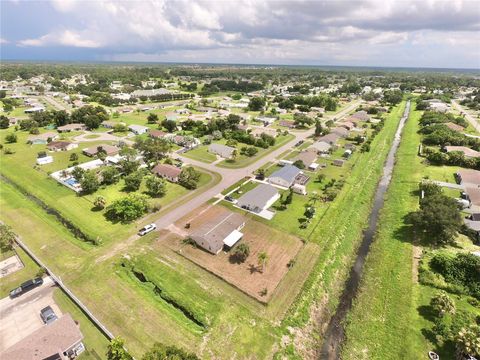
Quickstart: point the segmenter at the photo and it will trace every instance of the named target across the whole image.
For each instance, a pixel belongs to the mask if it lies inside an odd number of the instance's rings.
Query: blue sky
[[[199,0],[155,1],[95,1],[73,0],[15,1],[1,0],[1,59],[91,61],[133,61],[241,63],[425,67],[480,68],[480,5],[478,1],[394,0],[318,1],[203,1]]]

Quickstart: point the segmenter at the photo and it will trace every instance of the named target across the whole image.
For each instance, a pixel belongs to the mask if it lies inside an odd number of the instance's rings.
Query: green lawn
[[[185,157],[200,161],[207,163],[211,163],[215,161],[217,159],[216,155],[212,154],[213,153],[208,152],[208,146],[204,145],[201,145],[196,148],[192,150],[186,152],[181,155],[185,156]]]
[[[38,266],[21,248],[17,247],[14,249],[24,265],[24,268],[8,275],[0,279],[0,299],[8,296],[9,292],[13,289],[17,287],[22,283],[30,279],[34,278],[39,270]],[[11,255],[14,255],[13,251]]]
[[[404,216],[418,208],[418,196],[415,192],[422,177],[422,166],[416,152],[419,140],[417,132],[420,112],[414,111],[405,126],[401,144],[399,148],[392,181],[386,195],[385,205],[381,211],[377,235],[366,261],[363,277],[358,296],[348,317],[346,332],[347,339],[343,352],[344,358],[354,358],[361,354],[361,358],[369,359],[406,358],[423,358],[429,349],[421,335],[416,329],[419,321],[419,316],[416,310],[416,299],[418,295],[414,288],[412,269],[412,229],[404,224]],[[400,343],[397,339],[403,339]]]
[[[123,180],[116,184],[100,188],[95,194],[84,196],[78,196],[75,192],[60,184],[49,176],[50,172],[61,170],[71,165],[69,158],[72,153],[77,153],[80,163],[92,160],[81,153],[81,149],[103,143],[97,142],[82,143],[78,148],[71,151],[50,153],[54,158],[54,162],[41,167],[34,167],[37,152],[46,150],[45,145],[35,145],[31,146],[26,144],[27,133],[18,131],[18,143],[9,145],[16,153],[12,155],[0,154],[0,173],[59,212],[77,226],[89,237],[94,239],[101,238],[104,243],[127,237],[136,231],[135,223],[128,224],[112,223],[104,218],[104,211],[92,211],[94,207],[93,203],[96,195],[104,195],[109,203],[127,194],[123,190]],[[188,190],[176,184],[167,183],[167,193],[164,197],[150,200],[152,205],[163,207],[187,194]],[[210,175],[203,173],[198,186],[201,187],[210,181]],[[145,191],[145,184],[139,191]]]
[[[333,313],[337,305],[339,297],[343,289],[343,284],[351,268],[355,252],[360,243],[362,230],[366,227],[374,193],[383,170],[383,166],[406,102],[402,102],[399,106],[395,107],[389,115],[383,129],[372,142],[370,152],[359,155],[350,174],[345,178],[346,182],[342,190],[323,216],[319,217],[316,223],[312,224],[313,228],[308,240],[317,243],[320,247],[320,253],[314,268],[304,285],[302,291],[296,298],[294,304],[289,310],[286,318],[283,322],[284,326],[303,327],[318,316],[324,316],[328,319]],[[321,303],[322,313],[311,313],[311,305]],[[310,340],[317,346],[322,340],[315,331]],[[316,328],[320,325],[313,321],[312,326]]]
[[[267,149],[262,149],[258,148],[259,150],[257,154],[253,157],[249,157],[244,155],[240,155],[240,148],[247,145],[243,144],[237,144],[238,156],[234,161],[230,160],[224,160],[217,165],[218,167],[231,168],[238,168],[245,167],[257,161],[264,156],[265,156],[295,138],[290,134],[286,136],[279,136],[276,138],[276,142],[274,146],[272,146]]]

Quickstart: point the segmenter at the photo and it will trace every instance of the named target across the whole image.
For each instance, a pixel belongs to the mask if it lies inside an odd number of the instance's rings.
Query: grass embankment
[[[312,304],[327,304],[319,308],[326,320],[330,317],[337,305],[342,289],[342,285],[346,279],[353,261],[355,252],[360,243],[362,231],[366,226],[371,208],[373,196],[382,173],[384,164],[405,106],[405,101],[398,106],[387,116],[384,127],[372,142],[370,152],[359,157],[341,192],[326,212],[319,220],[308,239],[320,245],[320,254],[314,268],[296,299],[285,320],[283,325],[300,327],[305,326],[310,320],[315,321],[319,314],[312,314]],[[314,346],[318,346],[318,333],[310,334],[313,341]],[[318,327],[319,323],[313,326]]]
[[[22,283],[30,279],[34,278],[37,273],[39,269],[38,265],[20,248],[16,246],[15,251],[25,267],[0,279],[0,299],[8,296],[9,292],[13,289],[17,287]],[[12,257],[14,254],[12,252]]]
[[[401,143],[396,156],[396,162],[391,183],[385,197],[385,203],[379,219],[377,235],[366,260],[363,277],[359,292],[347,320],[346,333],[346,342],[343,349],[343,358],[348,359],[356,358],[373,359],[412,359],[425,357],[427,351],[424,340],[417,329],[419,318],[416,307],[418,293],[414,289],[414,279],[412,255],[413,247],[412,242],[413,238],[412,229],[404,223],[405,216],[418,208],[418,184],[421,179],[423,167],[416,151],[421,137],[417,134],[420,112],[413,111],[405,126]]]

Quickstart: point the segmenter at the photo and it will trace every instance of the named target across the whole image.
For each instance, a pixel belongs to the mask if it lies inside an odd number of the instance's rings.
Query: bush
[[[10,144],[11,143],[16,143],[17,141],[17,135],[13,133],[10,133],[6,135],[5,138],[6,143]]]
[[[148,208],[148,204],[147,199],[145,195],[137,194],[131,194],[124,198],[115,201],[107,207],[106,216],[109,219],[114,221],[129,222],[134,220],[140,217],[147,212]]]

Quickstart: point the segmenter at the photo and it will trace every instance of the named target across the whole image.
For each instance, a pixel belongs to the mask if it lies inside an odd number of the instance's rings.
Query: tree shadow
[[[258,273],[262,273],[261,268],[258,266],[253,265],[255,264],[250,264],[249,267],[250,274]]]
[[[243,263],[247,260],[242,258],[242,257],[235,254],[230,254],[228,259],[230,264],[236,264],[238,265]]]
[[[417,308],[418,313],[425,319],[429,321],[434,322],[437,317],[432,307],[427,305],[422,305]]]

